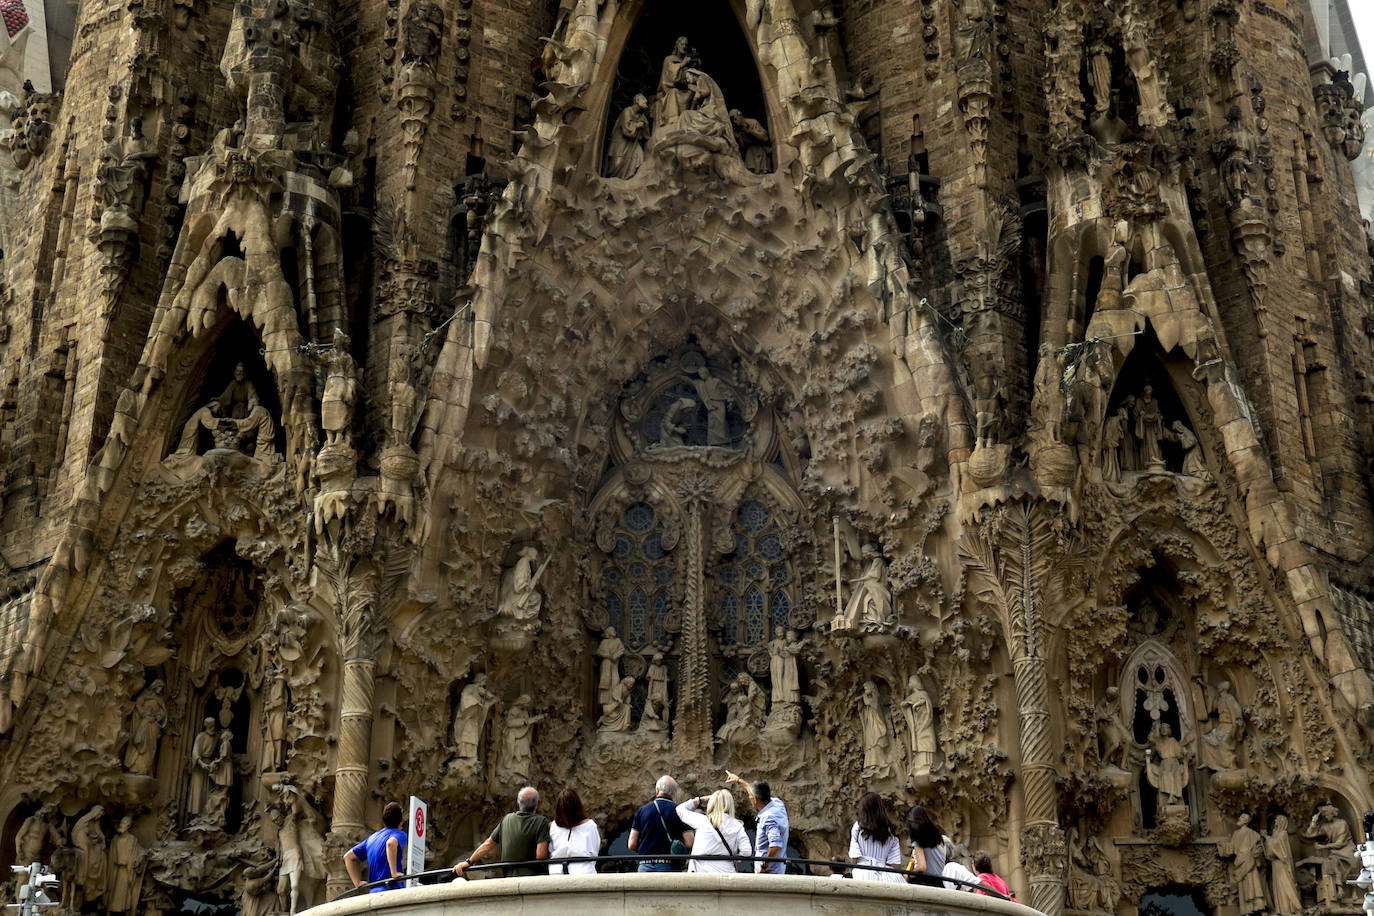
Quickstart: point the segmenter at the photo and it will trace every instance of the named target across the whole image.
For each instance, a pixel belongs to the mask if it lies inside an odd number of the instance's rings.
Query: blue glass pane
[[[669,611],[668,599],[666,594],[660,593],[657,597],[654,604],[653,627],[654,642],[663,643],[667,641],[668,637],[665,621]]]
[[[736,632],[738,625],[738,599],[733,595],[727,595],[722,600],[721,605],[722,615],[724,623],[722,633],[721,641],[723,645],[734,645],[736,641]]]
[[[746,575],[748,579],[761,581],[765,578],[764,567],[761,563],[753,562],[746,567]]]
[[[773,595],[771,606],[772,623],[775,629],[779,627],[787,628],[791,605],[788,593],[779,591]]]
[[[671,566],[666,564],[660,564],[655,567],[654,572],[654,582],[661,585],[671,582],[673,575],[673,570]]]
[[[777,584],[786,583],[789,579],[788,569],[783,564],[772,568],[770,572],[770,579],[772,583]]]
[[[759,541],[758,550],[763,557],[769,560],[777,560],[782,556],[783,552],[780,538],[775,534],[768,534]]]
[[[648,566],[642,562],[635,562],[630,565],[628,572],[630,579],[637,582],[645,580],[648,576]]]
[[[616,537],[615,545],[612,551],[612,556],[617,560],[623,560],[628,559],[633,550],[633,543],[629,537],[619,533]]]
[[[608,592],[605,597],[605,607],[609,619],[612,626],[616,628],[618,633],[624,633],[623,607],[620,596],[613,592]]]
[[[635,588],[629,596],[629,610],[630,614],[629,629],[626,642],[632,647],[641,647],[648,642],[647,633],[647,597],[643,589]]]
[[[649,535],[645,540],[643,546],[643,555],[647,558],[653,560],[660,559],[665,556],[665,551],[663,547],[661,535],[658,531]]]
[[[654,518],[654,511],[648,504],[640,503],[627,508],[625,516],[626,525],[631,531],[640,532],[648,531],[653,526]]]
[[[750,645],[758,645],[765,641],[764,599],[761,593],[757,588],[750,590],[745,597],[745,630],[744,641]]]
[[[738,576],[736,568],[732,565],[722,568],[720,575],[722,580],[725,584],[733,586],[738,580]]]
[[[751,534],[760,532],[767,526],[769,519],[769,514],[766,508],[760,503],[754,501],[750,501],[742,504],[739,510],[739,520],[742,528]]]
[[[622,581],[622,576],[621,569],[617,566],[607,566],[603,571],[603,583],[608,587],[612,587],[618,584]]]

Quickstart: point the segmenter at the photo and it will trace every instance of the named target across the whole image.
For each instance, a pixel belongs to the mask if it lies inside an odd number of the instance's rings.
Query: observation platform
[[[970,892],[903,884],[824,877],[743,874],[607,873],[594,875],[543,876],[462,881],[353,896],[310,909],[311,916],[449,916],[480,913],[492,916],[537,916],[542,913],[563,916],[630,916],[637,913],[658,916],[699,916],[703,914],[738,913],[753,916],[804,916],[810,914],[869,916],[950,916],[1037,916],[1038,912],[1024,905]]]

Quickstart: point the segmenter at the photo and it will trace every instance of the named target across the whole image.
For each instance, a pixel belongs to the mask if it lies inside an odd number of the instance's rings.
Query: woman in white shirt
[[[687,827],[695,832],[692,847],[693,858],[689,864],[688,871],[702,873],[732,873],[736,871],[735,862],[720,860],[699,860],[694,856],[717,855],[751,856],[753,851],[752,844],[741,821],[734,816],[735,804],[733,794],[722,788],[709,796],[694,797],[677,806],[678,817]],[[705,815],[699,810],[704,804]]]
[[[585,815],[580,797],[573,788],[565,788],[556,799],[554,823],[550,825],[549,857],[553,859],[575,857],[594,857],[600,854],[601,840],[597,824]],[[550,875],[577,874],[596,874],[596,862],[552,864],[548,868]]]
[[[902,863],[900,841],[897,834],[897,828],[888,815],[881,795],[869,792],[861,798],[858,808],[858,818],[852,827],[849,856],[858,865],[870,868],[854,868],[853,878],[887,882],[905,882],[905,877],[901,873],[869,870],[872,866],[901,868]]]

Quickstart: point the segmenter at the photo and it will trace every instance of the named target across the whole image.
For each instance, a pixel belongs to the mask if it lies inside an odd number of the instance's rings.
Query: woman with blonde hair
[[[692,848],[693,858],[687,871],[702,873],[732,873],[736,871],[736,862],[724,860],[702,860],[695,857],[720,855],[749,856],[753,853],[752,844],[742,823],[735,815],[735,799],[728,790],[721,789],[711,795],[690,798],[677,807],[677,814],[684,824],[695,832]]]

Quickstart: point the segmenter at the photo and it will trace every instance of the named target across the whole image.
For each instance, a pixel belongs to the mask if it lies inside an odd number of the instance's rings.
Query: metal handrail
[[[597,856],[575,856],[470,865],[464,872],[463,881],[470,873],[519,868],[528,868],[589,863],[688,863],[692,861],[721,861],[735,863],[765,863],[830,868],[832,872],[860,869],[867,871],[899,874],[909,879],[916,878],[915,884],[940,887],[947,883],[982,892],[986,895],[1011,902],[1017,901],[981,883],[933,875],[890,866],[867,865],[829,860],[714,854],[658,854],[654,855],[625,854]],[[451,877],[454,881],[458,880],[451,866],[362,884],[339,895],[337,901],[370,892],[374,888],[387,888],[402,881]],[[810,874],[802,877],[823,877]],[[432,884],[441,881],[427,881]]]

